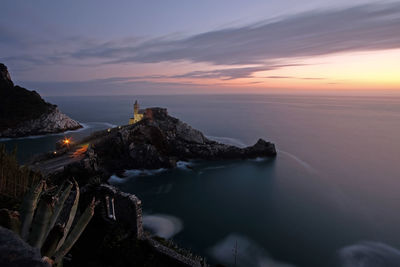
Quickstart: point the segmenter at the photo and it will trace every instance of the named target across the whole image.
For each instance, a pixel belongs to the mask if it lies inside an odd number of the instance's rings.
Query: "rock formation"
[[[63,131],[77,129],[82,127],[79,123],[60,112],[56,106],[44,101],[37,92],[28,90],[19,86],[15,86],[5,65],[0,63],[0,137],[17,137],[63,132]]]
[[[195,159],[212,160],[243,159],[261,157],[276,157],[276,150],[274,144],[260,139],[252,146],[241,148],[216,142],[205,137],[202,133],[176,118],[169,116],[166,109],[160,108],[151,108],[146,110],[144,119],[134,124],[97,132],[71,147],[69,153],[62,149],[56,153],[38,157],[32,162],[32,166],[43,173],[48,174],[61,171],[71,164],[74,169],[83,169],[102,173],[106,176],[115,173],[119,173],[127,169],[147,169],[170,168],[176,167],[176,161],[185,161]],[[76,151],[81,151],[84,144],[87,148],[85,154],[78,157]]]
[[[169,116],[166,109],[160,108],[151,108],[146,111],[145,118],[141,121],[135,124],[111,131],[101,138],[93,140],[92,147],[98,158],[100,166],[104,166],[108,169],[148,169],[167,168],[174,167],[179,160],[201,159],[208,160],[233,159],[241,159],[261,157],[274,157],[276,153],[275,147],[272,143],[259,139],[255,145],[245,148],[240,148],[233,146],[219,143],[208,139],[202,133],[176,118]]]

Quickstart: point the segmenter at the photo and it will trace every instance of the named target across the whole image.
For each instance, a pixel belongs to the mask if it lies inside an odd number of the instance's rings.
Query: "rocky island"
[[[51,104],[42,99],[40,95],[35,91],[30,91],[19,86],[14,85],[7,68],[4,64],[0,63],[0,138],[9,137],[11,138],[62,132],[69,130],[74,130],[82,127],[78,122],[70,118],[66,115],[60,112],[56,105]]]
[[[176,118],[169,115],[165,108],[147,108],[143,115],[143,119],[131,125],[121,126],[97,132],[80,141],[43,156],[36,158],[32,164],[33,168],[37,169],[45,173],[59,172],[69,165],[73,165],[91,171],[100,171],[103,175],[108,176],[114,173],[120,173],[128,169],[148,169],[171,168],[175,167],[178,161],[199,160],[221,160],[244,159],[263,157],[276,157],[275,145],[260,138],[253,146],[241,148],[216,142],[207,138],[204,134]]]

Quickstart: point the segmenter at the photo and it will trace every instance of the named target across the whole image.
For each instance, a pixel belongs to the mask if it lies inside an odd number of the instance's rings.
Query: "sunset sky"
[[[379,92],[400,92],[400,2],[391,1],[343,0],[266,0],[246,1],[227,0],[123,1],[95,0],[90,1],[4,0],[0,12],[0,62],[7,65],[15,82],[45,95],[163,94],[190,93],[271,93],[304,92],[353,92],[359,90]]]

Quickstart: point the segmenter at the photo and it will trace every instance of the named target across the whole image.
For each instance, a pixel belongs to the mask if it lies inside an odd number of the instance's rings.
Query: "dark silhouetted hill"
[[[79,123],[71,119],[67,116],[59,112],[56,105],[53,105],[47,102],[35,91],[30,91],[19,86],[15,86],[11,78],[7,68],[4,64],[0,63],[0,137],[18,137],[32,135],[60,132],[67,130],[76,129],[82,127]]]

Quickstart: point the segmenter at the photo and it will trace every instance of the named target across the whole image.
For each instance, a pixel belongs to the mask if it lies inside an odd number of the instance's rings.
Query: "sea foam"
[[[364,242],[348,246],[340,250],[338,254],[341,267],[396,267],[400,266],[400,252],[399,250],[388,245],[383,243],[373,242]]]
[[[178,218],[170,215],[162,214],[154,214],[150,215],[143,215],[143,224],[145,228],[149,229],[156,235],[160,237],[166,238],[170,238],[177,234],[178,233],[183,229],[183,222]]]

